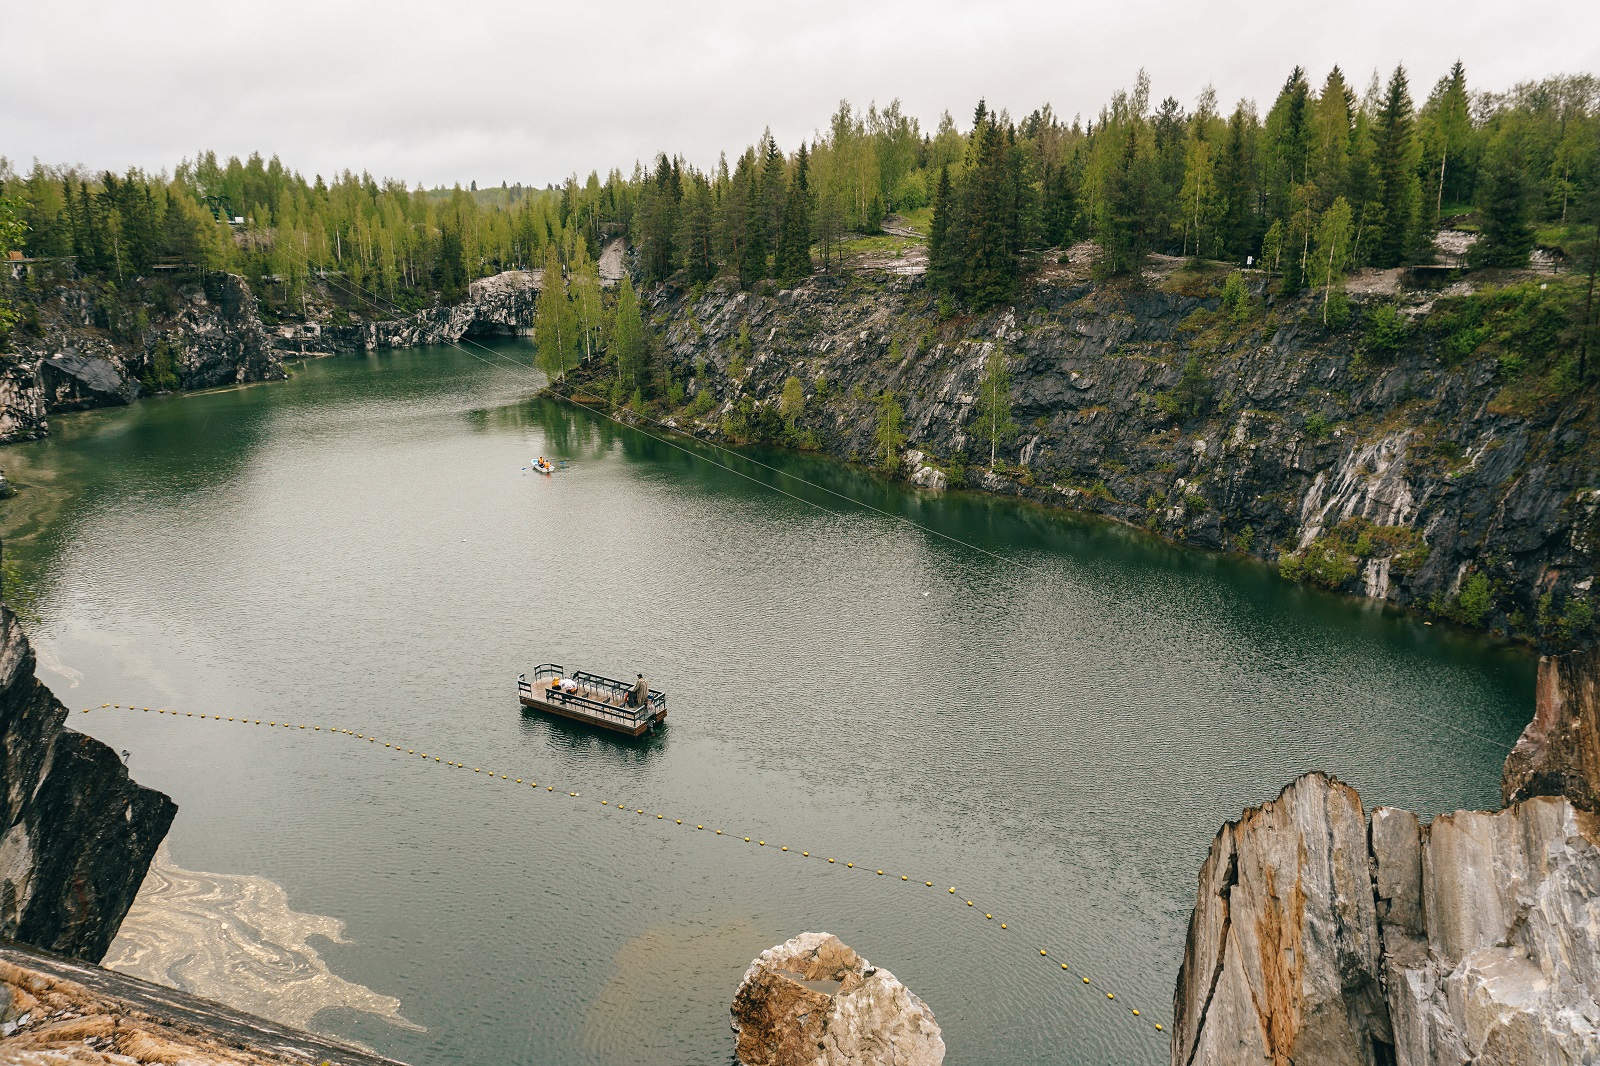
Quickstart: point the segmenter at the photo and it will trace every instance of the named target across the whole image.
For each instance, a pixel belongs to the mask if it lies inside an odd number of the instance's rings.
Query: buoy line
[[[648,820],[747,844],[779,854],[826,860],[820,865],[846,870],[858,870],[887,880],[934,890],[936,882],[912,878],[909,873],[896,874],[871,864],[842,859],[819,850],[804,850],[796,846],[774,842],[771,846],[763,837],[747,835],[703,821],[695,821],[608,799],[600,799],[597,807],[638,817],[655,815]],[[95,710],[135,711],[204,720],[326,734],[365,742],[377,748],[380,738],[341,727],[244,717],[107,703],[98,708],[82,708],[82,715]],[[418,757],[428,764],[486,774],[488,780],[528,786],[532,792],[582,801],[584,790],[487,769],[383,740],[381,746],[392,754]],[[1036,955],[1056,972],[1079,979],[1074,983],[1093,990],[1133,1019],[1148,1022],[1143,1012],[1085,973],[1051,955],[1047,947],[1039,947]],[[967,910],[1003,932],[1011,931],[1012,922],[997,919],[994,912],[979,909],[977,902],[951,885],[937,895],[953,898]],[[1168,1029],[1163,1022],[1152,1022],[1154,1032],[1164,1034]]]

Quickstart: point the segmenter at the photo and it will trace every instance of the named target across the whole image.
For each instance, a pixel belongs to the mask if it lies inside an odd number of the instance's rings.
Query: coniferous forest
[[[636,249],[643,283],[701,284],[725,274],[746,288],[836,270],[850,235],[873,234],[890,212],[918,219],[927,237],[929,286],[951,305],[980,311],[1012,299],[1020,276],[1055,251],[1090,240],[1099,277],[1127,276],[1151,252],[1263,267],[1287,293],[1333,283],[1351,269],[1430,262],[1440,228],[1475,230],[1471,265],[1518,267],[1540,246],[1574,264],[1591,259],[1600,205],[1600,79],[1587,75],[1554,77],[1495,93],[1474,88],[1458,63],[1423,92],[1402,67],[1361,87],[1336,66],[1319,80],[1295,67],[1265,112],[1248,99],[1226,108],[1208,88],[1189,106],[1171,97],[1155,102],[1145,73],[1091,117],[1065,118],[1046,104],[1019,119],[978,102],[965,128],[947,111],[930,131],[894,103],[861,111],[843,102],[824,129],[790,150],[766,134],[731,160],[725,155],[706,170],[665,151],[650,164],[547,187],[423,189],[352,173],[307,179],[275,158],[220,161],[210,152],[179,164],[171,175],[89,173],[37,165],[26,175],[0,168],[0,190],[29,257],[76,257],[77,270],[117,283],[158,268],[232,271],[273,283],[269,295],[287,310],[313,273],[333,271],[401,308],[461,299],[470,280],[513,267],[541,267],[553,256],[571,278],[589,272],[606,238],[626,234]]]

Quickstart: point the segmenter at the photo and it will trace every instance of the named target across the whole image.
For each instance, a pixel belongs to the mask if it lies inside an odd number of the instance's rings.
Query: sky
[[[665,149],[703,167],[757,139],[766,126],[788,150],[824,127],[842,98],[859,106],[896,99],[929,130],[947,108],[965,128],[979,97],[1019,118],[1046,101],[1062,115],[1092,118],[1109,96],[1147,69],[1155,101],[1172,94],[1188,107],[1209,83],[1224,105],[1251,96],[1265,109],[1294,65],[1305,66],[1315,86],[1336,62],[1357,86],[1403,62],[1419,101],[1458,57],[1474,88],[1495,90],[1556,73],[1600,73],[1600,4],[1591,0],[1346,0],[1342,3],[1133,0],[1082,2],[910,0],[678,0],[545,3],[538,0],[279,0],[270,4],[214,0],[114,2],[0,0],[0,152],[20,171],[34,162],[159,171],[208,148],[223,156],[259,151],[308,176],[348,169],[425,184],[543,184],[632,164]]]

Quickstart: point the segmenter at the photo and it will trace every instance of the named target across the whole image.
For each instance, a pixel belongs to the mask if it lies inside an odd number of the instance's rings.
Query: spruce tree
[[[1415,243],[1415,227],[1419,190],[1414,153],[1414,126],[1411,102],[1404,68],[1397,66],[1388,83],[1383,105],[1375,124],[1375,146],[1376,208],[1374,234],[1370,244],[1372,265],[1385,268],[1397,266],[1409,256]]]
[[[811,198],[808,180],[809,159],[806,145],[803,141],[797,154],[794,175],[785,199],[777,246],[775,274],[784,285],[791,285],[811,275],[813,267],[810,255],[811,233]]]
[[[932,204],[932,217],[927,250],[928,260],[926,271],[928,285],[935,291],[954,295],[958,273],[959,256],[953,245],[952,216],[956,208],[947,166],[941,166]]]
[[[1487,155],[1479,181],[1478,210],[1480,218],[1480,236],[1470,253],[1470,260],[1475,266],[1496,267],[1526,267],[1535,242],[1534,233],[1530,218],[1530,199],[1520,132],[1513,124],[1502,131],[1493,143]]]
[[[974,310],[982,311],[1011,299],[1015,289],[1018,267],[1013,241],[1015,233],[1015,198],[1006,135],[992,120],[985,120],[974,133],[976,166],[967,177],[967,220],[965,253],[963,257],[963,289]]]

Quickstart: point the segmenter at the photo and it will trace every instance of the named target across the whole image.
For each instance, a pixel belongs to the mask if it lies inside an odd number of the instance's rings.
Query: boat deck
[[[567,672],[558,664],[543,664],[536,668],[532,680],[525,674],[518,676],[519,703],[525,707],[586,724],[636,737],[651,731],[663,723],[667,715],[666,695],[652,688],[647,705],[643,707],[627,706],[627,698],[632,686],[625,682],[583,671]],[[564,677],[578,684],[575,692],[566,692],[554,686]]]

